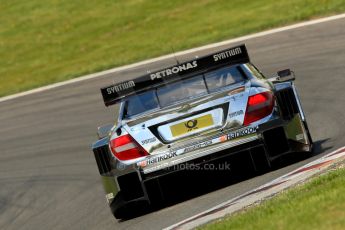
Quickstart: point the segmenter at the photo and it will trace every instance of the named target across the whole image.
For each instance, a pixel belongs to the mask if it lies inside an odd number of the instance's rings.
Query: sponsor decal
[[[145,160],[146,161],[142,161],[137,164],[139,167],[143,167],[142,168],[147,166],[147,161]]]
[[[144,140],[140,141],[142,142],[142,145],[144,145],[155,142],[156,141],[156,137],[154,137]]]
[[[245,89],[245,87],[243,86],[241,87],[240,87],[229,92],[228,95],[233,95],[244,91]],[[243,96],[243,95],[244,94],[240,95]]]
[[[223,135],[219,137],[219,141],[221,142],[225,142],[227,139],[227,135]]]
[[[228,50],[214,55],[213,56],[215,62],[226,59],[231,57],[242,53],[242,51],[240,47],[236,47],[238,48]]]
[[[151,80],[159,79],[162,78],[166,77],[170,75],[176,74],[187,70],[190,69],[197,67],[197,60],[190,62],[182,64],[182,65],[171,67],[173,68],[164,69],[166,70],[161,71],[151,74],[150,73]]]
[[[170,126],[170,129],[173,137],[183,135],[192,131],[193,131],[211,126],[214,124],[212,114],[207,114],[190,120],[189,120]]]
[[[118,93],[125,90],[130,89],[128,88],[133,88],[135,85],[134,81],[129,81],[127,82],[121,83],[117,85],[115,85],[111,87],[107,88],[107,93],[109,94]]]
[[[229,118],[232,118],[237,116],[242,115],[244,114],[243,110],[238,110],[240,111],[236,111],[229,114]]]
[[[193,129],[197,129],[198,120],[194,119],[192,120],[190,120],[184,123],[185,126],[188,130],[188,132],[192,131]]]
[[[151,158],[144,161],[138,163],[138,166],[145,167],[145,166],[160,162],[164,160],[170,159],[171,158],[177,156],[177,155],[176,151],[172,151],[167,154],[156,157]]]
[[[194,151],[193,150],[201,148],[206,147],[212,144],[212,140],[209,140],[204,142],[188,147],[187,146],[184,150],[184,154],[186,152]]]
[[[233,132],[227,134],[227,139],[230,140],[240,137],[248,135],[253,133],[257,133],[256,132],[258,128],[258,126],[254,127],[250,127],[240,130]]]

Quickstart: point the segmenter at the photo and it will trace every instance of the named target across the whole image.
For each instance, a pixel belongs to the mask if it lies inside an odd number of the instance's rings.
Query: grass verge
[[[172,47],[177,51],[263,30],[316,17],[344,12],[345,8],[345,0],[291,0],[287,1],[263,0],[213,0],[185,1],[181,0],[167,1],[131,0],[126,1],[114,0],[105,0],[101,1],[93,0],[86,1],[78,0],[54,0],[50,1],[40,0],[23,1],[19,0],[1,0],[0,7],[0,96],[2,96],[69,79],[82,75],[126,64],[172,52]]]
[[[201,228],[205,230],[228,229],[260,229],[271,230],[282,229],[286,230],[305,229],[329,229],[336,230],[345,229],[345,167],[314,179],[306,184],[287,191],[270,200],[266,201],[258,206],[249,209],[222,220],[211,223]]]

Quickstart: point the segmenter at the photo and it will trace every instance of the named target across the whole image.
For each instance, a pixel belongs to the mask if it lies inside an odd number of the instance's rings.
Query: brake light
[[[126,134],[126,135],[121,136],[114,139],[110,141],[110,148],[113,155],[118,159],[123,161],[126,160],[130,160],[134,159],[148,155],[148,153],[140,146],[136,143],[136,142],[130,135]]]
[[[249,97],[248,100],[246,112],[244,120],[244,125],[248,125],[251,123],[261,119],[271,114],[274,106],[274,97],[272,93],[270,92],[261,92],[263,93],[256,94]]]

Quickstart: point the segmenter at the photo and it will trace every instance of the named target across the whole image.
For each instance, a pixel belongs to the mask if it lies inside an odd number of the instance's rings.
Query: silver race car
[[[289,153],[311,152],[313,143],[294,83],[294,73],[288,69],[279,71],[275,77],[267,79],[250,61],[245,45],[241,45],[172,66],[137,78],[102,88],[101,92],[106,106],[119,103],[119,115],[116,124],[100,127],[98,131],[99,140],[92,144],[92,148],[104,185],[107,200],[113,213],[116,218],[124,218],[139,205],[145,204],[150,205],[162,202],[167,196],[171,196],[174,187],[166,188],[173,183],[172,175],[185,171],[219,166],[219,162],[225,164],[227,168],[252,166],[253,170],[268,170],[275,159]],[[239,163],[234,161],[241,156],[248,160]],[[184,177],[188,182],[188,172]],[[180,185],[175,183],[175,188]]]

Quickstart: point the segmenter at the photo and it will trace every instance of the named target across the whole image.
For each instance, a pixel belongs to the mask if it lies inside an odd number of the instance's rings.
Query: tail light
[[[272,93],[270,92],[261,92],[263,93],[256,94],[249,97],[248,100],[246,112],[244,120],[244,125],[248,125],[251,123],[261,119],[271,114],[274,106],[274,97]]]
[[[136,143],[136,142],[130,135],[126,134],[126,135],[121,136],[111,140],[110,143],[110,148],[112,153],[117,159],[122,160],[122,161],[135,159],[141,157],[148,155],[148,153],[140,146]]]

